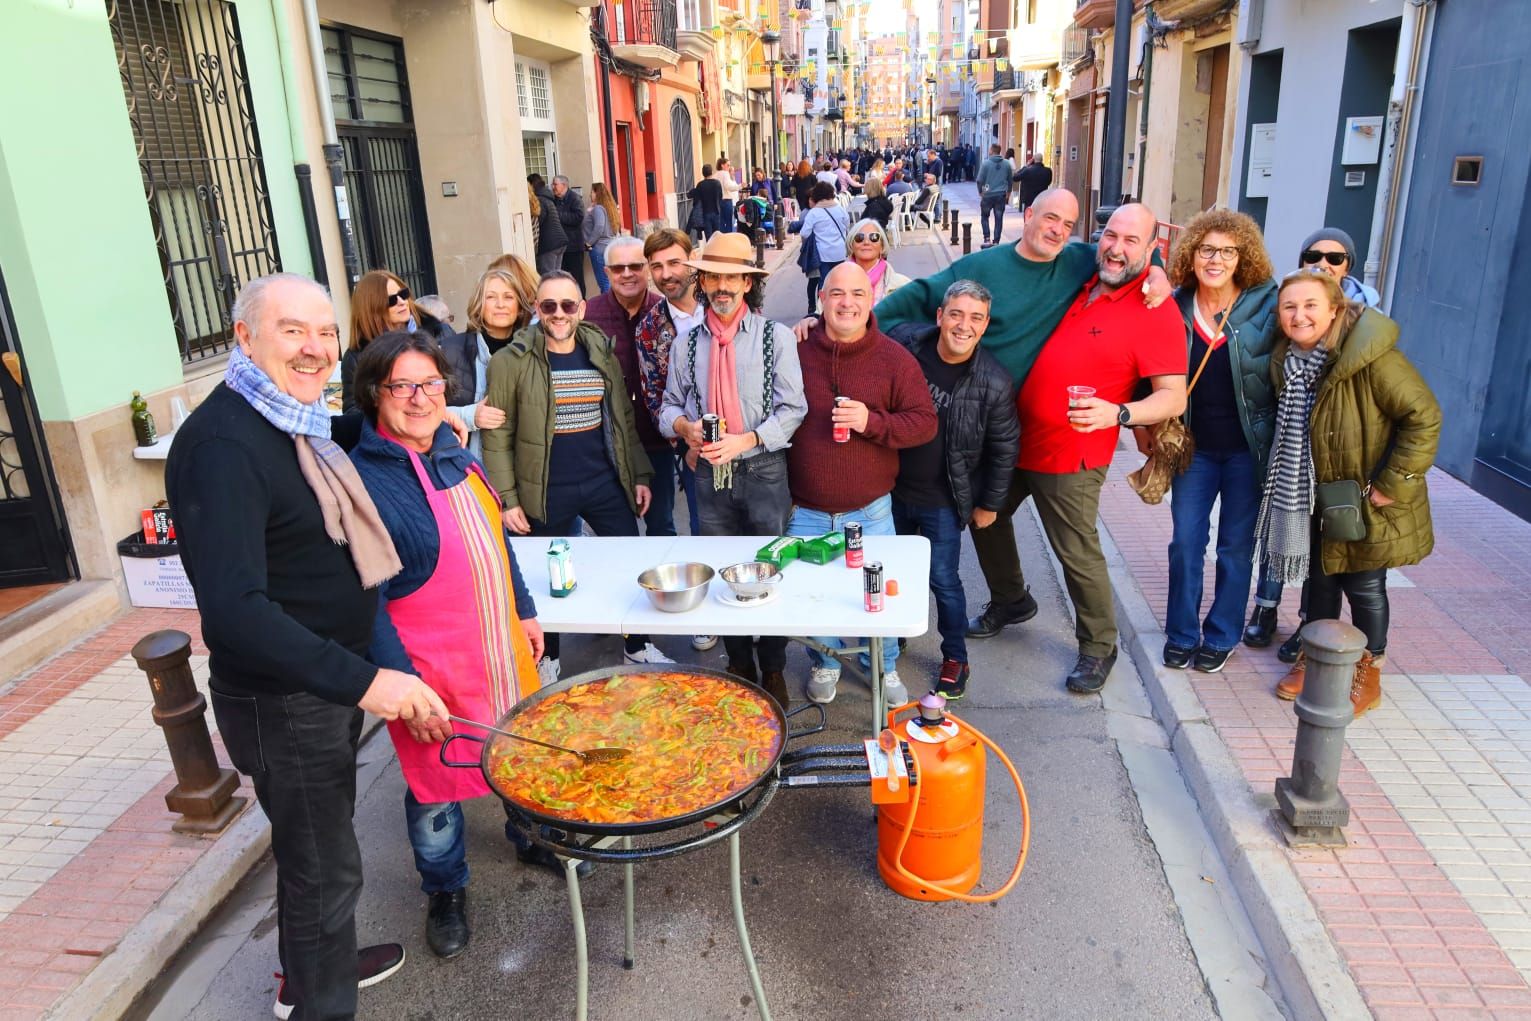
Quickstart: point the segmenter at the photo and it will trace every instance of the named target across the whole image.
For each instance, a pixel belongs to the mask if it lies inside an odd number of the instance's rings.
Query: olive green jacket
[[[1435,460],[1442,420],[1439,405],[1427,384],[1397,346],[1398,324],[1372,308],[1356,312],[1354,306],[1345,313],[1353,322],[1337,347],[1319,383],[1309,428],[1316,483],[1350,479],[1375,488],[1396,502],[1380,509],[1363,500],[1368,535],[1357,542],[1323,542],[1321,554],[1322,570],[1327,574],[1358,572],[1418,563],[1433,550],[1433,533],[1425,475]],[[1278,392],[1283,386],[1284,359],[1290,342],[1283,336],[1277,340],[1270,365]]]
[[[531,519],[547,520],[547,495],[554,427],[551,374],[542,327],[534,322],[518,331],[509,344],[489,359],[484,402],[507,413],[503,427],[482,431],[483,463],[506,509],[520,507]],[[632,408],[612,342],[598,327],[581,321],[574,339],[584,346],[594,367],[604,377],[603,429],[608,460],[613,464],[635,515],[637,511],[635,486],[649,484],[654,471],[637,435]]]

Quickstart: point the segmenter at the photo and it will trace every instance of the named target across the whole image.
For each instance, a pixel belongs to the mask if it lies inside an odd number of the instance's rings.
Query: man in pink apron
[[[399,553],[403,569],[384,585],[370,655],[379,664],[406,664],[435,688],[453,715],[493,723],[538,686],[536,662],[543,652],[543,633],[508,543],[497,496],[479,464],[443,424],[448,367],[437,345],[418,334],[389,333],[372,341],[357,368],[357,398],[368,421],[352,458]],[[402,727],[389,725],[407,788],[405,803],[406,820],[423,891],[428,895],[427,942],[438,957],[453,957],[465,950],[470,934],[466,913],[467,869],[461,801],[491,793],[480,772],[442,766],[439,742],[421,743]],[[531,845],[507,824],[522,861],[553,865],[550,854]]]

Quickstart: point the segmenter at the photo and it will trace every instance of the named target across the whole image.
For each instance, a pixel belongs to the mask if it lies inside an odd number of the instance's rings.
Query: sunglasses
[[[852,239],[854,243],[872,242],[876,243],[882,241],[882,234],[875,232],[869,233],[858,233],[854,235]]]
[[[408,288],[403,288],[397,292],[387,296],[387,307],[391,308],[402,301],[407,301],[412,297]]]
[[[561,310],[565,316],[574,316],[579,309],[580,301],[569,299],[556,300],[548,299],[538,303],[537,307],[541,317],[550,317]]]
[[[421,382],[399,382],[379,384],[380,388],[388,391],[395,400],[407,401],[412,399],[418,390],[423,390],[427,396],[439,396],[444,393],[447,388],[447,380],[437,378]]]
[[[1327,262],[1330,266],[1341,266],[1348,261],[1348,255],[1343,252],[1325,252],[1313,249],[1308,249],[1301,254],[1301,264],[1306,265],[1315,265],[1321,261]]]
[[[646,264],[640,262],[639,263],[623,264],[606,264],[605,268],[608,274],[618,275],[626,273],[640,273],[644,268]]]

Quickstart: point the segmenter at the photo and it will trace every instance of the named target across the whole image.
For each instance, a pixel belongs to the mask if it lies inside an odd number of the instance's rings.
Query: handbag
[[[1367,529],[1362,505],[1366,500],[1371,488],[1370,484],[1363,488],[1356,480],[1343,479],[1319,484],[1315,488],[1315,500],[1320,518],[1320,533],[1323,541],[1344,542],[1360,541],[1366,537]]]
[[[1150,427],[1152,439],[1152,451],[1142,467],[1128,474],[1129,485],[1146,504],[1155,505],[1160,503],[1175,477],[1183,473],[1191,462],[1195,449],[1194,440],[1182,417],[1176,416]],[[1215,347],[1210,344],[1187,388],[1188,398],[1200,378]],[[1218,321],[1216,333],[1220,336],[1232,309],[1232,302]]]

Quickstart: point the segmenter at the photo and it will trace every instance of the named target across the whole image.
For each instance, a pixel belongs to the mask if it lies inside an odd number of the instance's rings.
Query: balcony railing
[[[1064,30],[1062,37],[1062,49],[1060,64],[1066,68],[1081,62],[1093,56],[1088,30],[1075,26],[1070,26]]]
[[[621,5],[619,17],[615,19],[613,43],[617,45],[647,45],[660,46],[673,51],[677,50],[678,15],[675,0],[638,0]]]
[[[993,80],[993,90],[997,92],[1021,88],[1019,81],[1020,75],[1013,68],[1002,71],[996,71]]]

